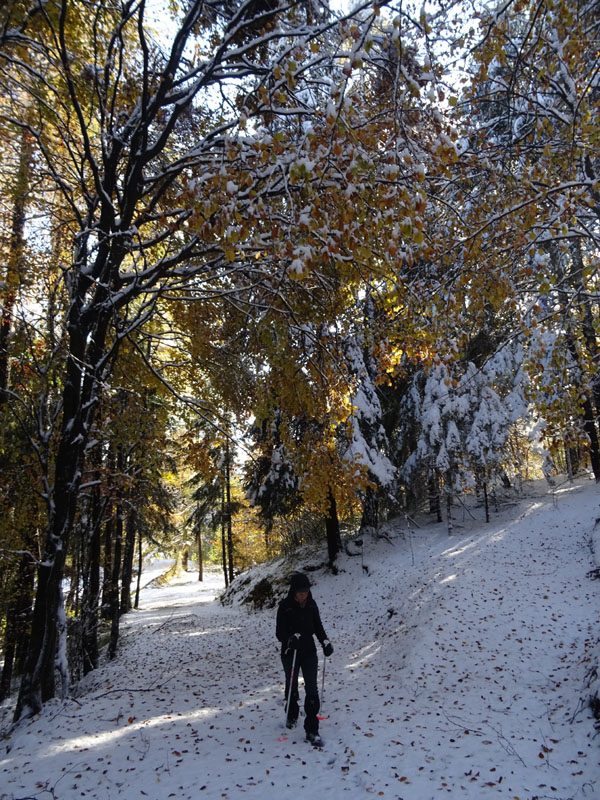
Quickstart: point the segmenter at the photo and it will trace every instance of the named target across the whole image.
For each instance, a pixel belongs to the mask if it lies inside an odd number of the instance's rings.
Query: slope
[[[0,757],[0,798],[83,798],[295,798],[301,789],[335,798],[373,795],[408,800],[435,798],[585,798],[600,796],[599,752],[584,684],[598,638],[599,583],[585,577],[594,564],[589,540],[598,511],[599,489],[591,481],[580,481],[549,493],[541,489],[487,525],[466,519],[450,538],[438,525],[411,530],[390,525],[387,539],[365,540],[363,558],[342,557],[339,576],[313,572],[314,593],[335,652],[326,665],[322,730],[327,746],[316,752],[303,743],[301,728],[291,734],[283,728],[282,674],[274,634],[274,610],[251,613],[242,604],[224,607],[212,600],[219,583],[190,581],[167,589],[145,589],[142,610],[124,617],[122,642],[117,659],[86,677],[72,700],[50,702],[40,716],[22,723],[6,737]],[[268,572],[264,566],[251,573],[254,583]],[[9,709],[2,709],[6,728]]]

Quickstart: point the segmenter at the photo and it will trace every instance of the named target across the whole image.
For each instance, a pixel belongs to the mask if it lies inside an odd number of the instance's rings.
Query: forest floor
[[[301,791],[328,798],[374,796],[408,800],[509,798],[523,800],[600,798],[600,744],[589,703],[589,673],[598,654],[600,583],[587,576],[596,565],[592,544],[600,506],[600,488],[592,481],[583,479],[554,488],[532,483],[517,503],[494,514],[489,524],[462,512],[451,537],[443,524],[407,528],[403,522],[387,525],[388,538],[365,539],[360,557],[341,556],[339,575],[311,571],[313,593],[335,652],[326,663],[321,729],[326,746],[316,751],[303,741],[302,719],[294,732],[284,729],[283,677],[274,630],[275,609],[251,611],[239,602],[224,607],[214,598],[224,587],[215,573],[201,583],[191,574],[172,587],[144,589],[140,609],[125,616],[117,658],[85,677],[71,699],[48,702],[42,713],[10,730],[10,704],[0,708],[0,723],[5,734],[0,750],[0,798],[54,800],[140,798],[292,800]],[[252,570],[254,583],[273,566]],[[157,564],[143,577],[146,584],[157,574]]]

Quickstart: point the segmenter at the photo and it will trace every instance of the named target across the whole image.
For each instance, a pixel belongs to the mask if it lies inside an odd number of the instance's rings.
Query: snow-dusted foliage
[[[447,364],[439,359],[427,373],[419,372],[414,377],[405,402],[406,407],[410,406],[415,428],[411,432],[415,443],[402,467],[401,477],[409,483],[415,481],[415,475],[424,472],[442,477],[447,492],[452,492],[473,486],[497,469],[504,455],[505,447],[512,425],[526,413],[527,407],[522,391],[522,373],[519,360],[521,351],[519,346],[505,346],[479,369],[472,362]],[[407,450],[407,431],[402,431],[397,446],[397,451]]]
[[[247,497],[253,505],[260,507],[262,515],[269,521],[279,514],[285,514],[297,504],[298,498],[299,481],[285,445],[281,440],[280,429],[283,413],[278,409],[270,423],[265,422],[260,428],[255,428],[253,432],[262,454],[249,465],[247,473]]]
[[[369,479],[383,489],[391,486],[395,478],[395,468],[388,455],[389,449],[388,438],[382,423],[382,408],[375,383],[376,377],[372,361],[362,342],[354,338],[345,342],[345,353],[351,374],[355,379],[355,389],[351,399],[352,411],[349,420],[349,443],[344,457],[368,469]]]

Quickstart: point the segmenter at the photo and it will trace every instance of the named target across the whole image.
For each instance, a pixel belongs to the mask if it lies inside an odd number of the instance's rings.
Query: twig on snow
[[[171,680],[176,676],[173,674],[160,683],[157,683],[148,687],[142,688],[131,688],[125,687],[110,689],[103,693],[94,696],[90,699],[96,700],[115,693],[136,692],[140,693],[147,692],[151,692],[162,688]]]

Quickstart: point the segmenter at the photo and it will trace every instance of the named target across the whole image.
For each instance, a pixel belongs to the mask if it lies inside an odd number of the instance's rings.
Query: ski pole
[[[295,666],[297,651],[298,650],[294,649],[293,654],[292,666],[290,676],[290,680],[288,694],[285,711],[285,720],[287,723],[287,720],[291,699],[294,678],[295,670]]]
[[[324,693],[325,679],[326,665],[327,657],[324,656],[323,662],[322,679],[321,700],[320,704],[321,708],[321,716],[319,716],[319,720],[323,720],[327,718],[322,714],[324,703]]]

